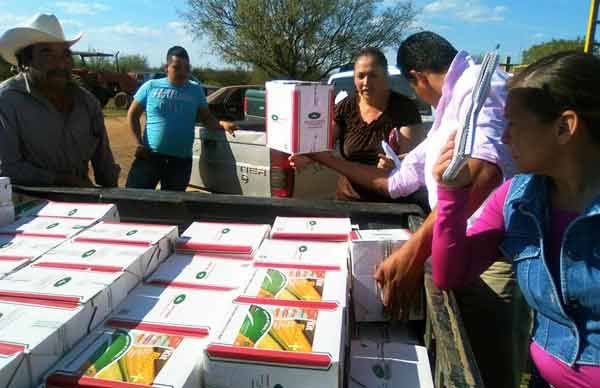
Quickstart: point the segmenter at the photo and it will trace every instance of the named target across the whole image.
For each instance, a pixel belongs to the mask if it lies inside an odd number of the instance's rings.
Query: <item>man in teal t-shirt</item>
[[[166,78],[151,80],[143,84],[137,92],[128,113],[128,123],[138,143],[133,164],[129,173],[126,186],[132,188],[154,189],[159,182],[162,190],[171,190],[184,191],[188,185],[192,168],[192,151],[195,123],[198,118],[207,128],[229,131],[232,135],[236,127],[232,122],[217,121],[209,111],[203,87],[197,83],[189,80],[190,72],[189,56],[184,48],[175,45],[167,52]],[[146,111],[146,125],[142,136],[140,117]]]

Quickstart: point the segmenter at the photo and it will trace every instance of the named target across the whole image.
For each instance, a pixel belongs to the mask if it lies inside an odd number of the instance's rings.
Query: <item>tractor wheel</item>
[[[114,100],[114,104],[116,108],[121,109],[128,109],[132,101],[132,97],[128,94],[124,92],[119,92],[115,95]]]

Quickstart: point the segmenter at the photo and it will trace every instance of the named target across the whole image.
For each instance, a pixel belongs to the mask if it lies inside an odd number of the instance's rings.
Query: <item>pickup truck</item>
[[[361,229],[409,227],[413,230],[418,227],[425,214],[421,208],[412,204],[362,203],[330,201],[269,198],[258,198],[185,192],[169,192],[129,189],[74,188],[48,187],[13,187],[13,200],[17,206],[25,206],[33,199],[47,199],[57,201],[101,203],[113,203],[117,205],[122,222],[172,224],[179,225],[181,231],[194,221],[209,221],[259,223],[273,223],[275,216],[301,216],[350,217],[353,224],[358,225]],[[436,388],[483,387],[483,383],[469,343],[453,293],[440,290],[434,287],[429,268],[425,275],[425,289],[427,308],[427,319],[424,327],[420,325],[410,328],[423,334],[423,342],[428,348]]]
[[[246,89],[243,102],[244,120],[236,122],[241,130],[233,137],[227,134],[210,131],[200,126],[196,127],[193,155],[194,160],[191,180],[189,184],[192,188],[196,188],[216,193],[237,194],[264,197],[283,197],[325,199],[334,198],[337,179],[337,173],[316,163],[300,171],[296,171],[289,166],[287,154],[266,148],[265,113],[265,89],[262,87]],[[418,106],[424,122],[430,125],[433,120],[431,107],[419,100],[406,80],[393,65],[388,70],[392,90],[414,99]],[[354,93],[353,71],[334,73],[327,82],[334,85],[335,95],[343,92],[349,95]]]

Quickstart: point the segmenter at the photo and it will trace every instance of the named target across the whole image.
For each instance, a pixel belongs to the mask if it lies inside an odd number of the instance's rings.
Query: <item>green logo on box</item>
[[[226,234],[230,232],[231,230],[228,228],[224,228],[222,231],[223,234]]]
[[[308,114],[308,117],[311,119],[315,120],[320,118],[321,116],[321,114],[317,112],[312,112]]]
[[[73,210],[69,211],[68,216],[72,216],[78,212],[78,209],[71,209]]]
[[[313,221],[315,220],[309,222],[310,227],[311,226],[315,226],[317,223],[317,221]]]
[[[137,233],[139,231],[137,230],[130,230],[132,231],[128,231],[126,234],[126,236],[131,236]]]
[[[180,294],[174,299],[173,304],[177,305],[183,303],[185,301],[186,297],[186,295],[184,294]]]
[[[202,271],[200,272],[196,275],[196,279],[200,280],[206,277],[207,276],[207,272],[206,271]]]
[[[91,256],[96,253],[96,250],[94,249],[92,249],[87,251],[82,254],[82,258],[86,258]]]
[[[308,249],[308,247],[304,245],[303,245],[298,248],[299,252],[303,253],[307,251]]]
[[[274,115],[271,116],[271,119],[274,121],[278,121],[279,119],[279,117],[278,116],[274,114]]]
[[[59,225],[59,224],[60,223],[56,222],[52,224],[51,224],[46,227],[47,230],[52,229]]]
[[[65,277],[65,278],[58,280],[54,285],[54,287],[60,287],[70,282],[73,279],[70,277]]]

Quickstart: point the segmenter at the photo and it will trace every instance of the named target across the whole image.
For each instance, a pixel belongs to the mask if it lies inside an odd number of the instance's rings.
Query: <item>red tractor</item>
[[[72,54],[80,57],[80,66],[76,66],[73,70],[74,79],[91,92],[98,98],[102,107],[106,105],[110,98],[114,98],[114,103],[117,108],[122,109],[127,109],[132,101],[132,97],[138,87],[138,82],[134,74],[130,73],[123,73],[119,71],[118,52],[114,54],[95,52],[81,52],[77,51]],[[86,62],[86,58],[114,58],[114,70],[95,70],[90,68]]]

